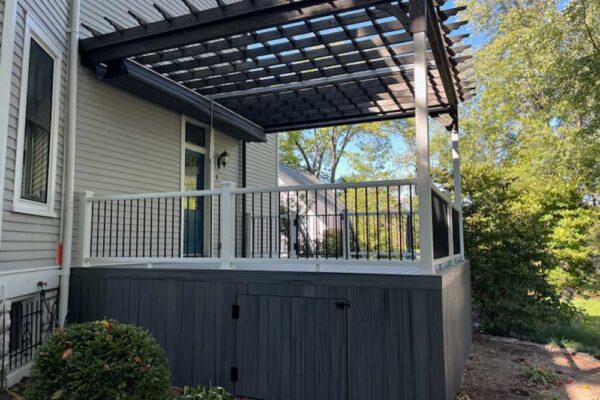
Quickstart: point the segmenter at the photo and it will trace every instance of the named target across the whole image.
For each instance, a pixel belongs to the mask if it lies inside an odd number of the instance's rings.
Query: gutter
[[[4,17],[2,29],[2,37],[0,55],[0,158],[0,243],[1,241],[4,202],[4,192],[6,165],[8,128],[11,93],[13,59],[14,55],[15,33],[17,6],[18,0],[5,0],[4,9]]]
[[[74,192],[75,156],[76,126],[77,84],[79,60],[79,33],[81,0],[71,0],[69,39],[68,89],[67,100],[67,128],[65,138],[63,185],[63,212],[62,221],[63,228],[61,234],[64,241],[63,246],[63,261],[60,273],[59,314],[59,325],[64,327],[68,311],[69,290],[73,237],[73,214]]]

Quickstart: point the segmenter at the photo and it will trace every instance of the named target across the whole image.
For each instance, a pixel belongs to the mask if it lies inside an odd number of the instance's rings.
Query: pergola
[[[461,196],[458,151],[458,103],[469,98],[473,91],[465,77],[469,56],[462,53],[469,47],[461,42],[467,35],[454,32],[467,23],[455,18],[465,7],[444,8],[445,0],[240,0],[234,1],[216,0],[208,7],[189,0],[180,0],[189,12],[182,15],[172,15],[158,4],[153,5],[163,19],[149,22],[131,10],[128,14],[138,25],[126,28],[105,17],[115,31],[103,34],[84,24],[93,36],[80,42],[82,63],[108,82],[167,106],[235,132],[242,141],[262,141],[267,133],[362,122],[414,117],[416,121],[420,223],[424,228],[432,225],[429,153],[428,116],[437,117],[453,134],[456,206],[460,210]],[[433,263],[432,244],[432,229],[423,229],[421,235],[422,262]]]

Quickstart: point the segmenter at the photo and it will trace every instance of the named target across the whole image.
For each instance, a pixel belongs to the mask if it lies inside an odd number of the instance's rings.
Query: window
[[[49,153],[51,129],[52,92],[54,60],[31,38],[26,105],[25,128],[23,152],[21,187],[21,198],[42,203],[47,203]]]
[[[21,86],[19,114],[19,127],[17,147],[17,162],[14,198],[14,211],[50,216],[55,216],[54,210],[55,154],[57,130],[57,118],[60,60],[56,49],[31,18],[27,18]]]
[[[203,127],[193,124],[189,122],[186,122],[185,129],[185,135],[186,143],[195,145],[205,147],[205,130]]]

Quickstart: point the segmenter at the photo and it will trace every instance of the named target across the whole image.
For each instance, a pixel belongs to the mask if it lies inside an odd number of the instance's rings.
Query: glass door
[[[187,197],[184,201],[184,253],[185,257],[205,257],[204,250],[205,202],[204,197]],[[185,150],[184,181],[184,191],[205,190],[205,155],[191,150]]]

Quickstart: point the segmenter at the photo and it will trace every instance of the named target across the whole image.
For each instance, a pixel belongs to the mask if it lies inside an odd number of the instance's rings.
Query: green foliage
[[[525,375],[528,380],[530,384],[534,384],[549,385],[549,384],[556,385],[560,384],[560,379],[558,375],[550,368],[538,365],[536,365],[531,367],[526,370]]]
[[[463,165],[463,185],[465,201],[465,246],[473,267],[473,297],[483,328],[495,333],[534,336],[553,327],[562,327],[564,333],[576,334],[575,330],[565,328],[574,324],[574,311],[562,293],[571,288],[580,291],[597,287],[598,275],[600,209],[597,202],[600,197],[600,73],[600,0],[583,0],[562,5],[559,0],[462,0],[477,31],[488,36],[488,41],[475,52],[475,80],[480,92],[463,112],[461,145]],[[448,158],[437,173],[437,180],[449,185],[449,162]]]
[[[175,400],[235,400],[235,397],[227,392],[224,388],[218,387],[212,387],[198,386],[196,387],[185,387],[181,394],[175,396]]]
[[[551,262],[549,255],[545,248],[546,227],[540,214],[523,212],[513,205],[521,199],[521,193],[514,189],[514,178],[506,177],[502,170],[481,166],[469,166],[465,173],[465,195],[469,200],[464,209],[465,237],[467,258],[471,260],[473,271],[472,276],[473,302],[480,315],[480,319],[483,329],[496,334],[531,334],[546,324],[569,318],[572,314],[571,308],[560,299],[553,286],[547,282],[543,267]]]
[[[33,364],[31,384],[26,394],[28,400],[78,400],[82,399],[141,400],[162,400],[170,398],[170,370],[164,353],[154,338],[146,331],[134,326],[107,320],[71,325],[66,328],[57,330],[39,349]]]

